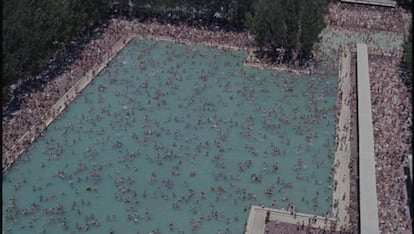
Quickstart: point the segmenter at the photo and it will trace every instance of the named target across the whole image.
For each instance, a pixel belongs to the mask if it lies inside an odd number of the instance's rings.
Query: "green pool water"
[[[147,40],[134,39],[113,59],[105,70],[94,79],[68,108],[47,129],[3,178],[3,233],[110,233],[147,233],[157,230],[161,233],[242,233],[251,205],[264,205],[270,207],[275,200],[277,208],[286,209],[290,201],[301,212],[323,215],[330,211],[332,194],[330,177],[334,153],[334,110],[337,80],[335,76],[303,75],[250,68],[242,65],[246,52]]]

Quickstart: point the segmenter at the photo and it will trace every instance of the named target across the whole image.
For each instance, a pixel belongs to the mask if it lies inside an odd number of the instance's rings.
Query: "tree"
[[[79,33],[84,29],[90,29],[92,25],[101,20],[106,11],[109,9],[108,1],[104,0],[87,1],[75,0],[21,0],[17,1],[9,0],[4,0],[3,5],[3,60],[2,97],[4,98],[7,93],[7,86],[15,82],[19,78],[28,76],[32,76],[40,72],[46,64],[51,55],[58,49],[66,45]]]
[[[231,0],[229,4],[227,6],[228,8],[224,11],[228,14],[224,16],[230,24],[234,27],[237,27],[244,26],[244,22],[246,18],[246,14],[251,12],[253,9],[253,0]]]
[[[284,55],[284,60],[289,61],[293,58],[292,54],[299,54],[299,59],[306,59],[310,56],[314,43],[319,40],[319,35],[324,26],[323,15],[328,1],[326,0],[257,0],[254,5],[254,12],[246,15],[246,25],[256,36],[256,42],[259,48],[270,45],[272,57],[278,57],[278,48],[283,48],[285,52]]]
[[[269,17],[270,15],[268,11],[269,11],[270,7],[272,7],[272,3],[267,0],[259,0],[255,3],[254,8],[254,13],[247,13],[246,18],[246,25],[256,36],[256,42],[259,48],[262,48],[265,44],[266,43],[268,38],[267,33],[267,28],[269,25],[268,21],[269,21],[268,15]]]
[[[325,26],[323,17],[328,1],[324,0],[313,1],[301,0],[300,20],[300,43],[301,45],[300,56],[305,58],[309,57],[314,44],[320,40],[319,35],[322,30]]]

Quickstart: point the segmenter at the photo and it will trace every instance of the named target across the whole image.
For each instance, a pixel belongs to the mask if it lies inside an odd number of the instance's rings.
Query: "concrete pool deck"
[[[349,216],[346,208],[349,207],[350,197],[350,174],[349,165],[351,154],[351,144],[350,146],[351,138],[351,108],[349,99],[351,94],[351,52],[347,46],[340,51],[341,57],[339,71],[339,89],[342,93],[341,104],[341,110],[339,114],[337,134],[337,148],[335,154],[335,159],[334,166],[335,170],[334,179],[332,213],[338,220],[338,226],[346,227],[349,222]]]

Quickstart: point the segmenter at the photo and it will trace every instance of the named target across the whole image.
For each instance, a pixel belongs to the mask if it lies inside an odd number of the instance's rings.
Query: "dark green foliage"
[[[104,12],[109,9],[108,1],[104,0],[85,1],[81,0],[5,0],[3,3],[3,50],[2,54],[3,58],[3,69],[2,84],[3,98],[6,93],[5,87],[16,79],[35,74],[45,65],[48,59],[56,50],[69,43],[75,35],[84,29],[87,29],[101,19]]]
[[[323,28],[325,27],[323,17],[328,2],[327,0],[309,1],[303,0],[302,2],[300,14],[300,29],[301,27],[300,39],[301,49],[300,54],[305,57],[309,56],[312,49],[314,43],[319,41],[319,35]]]
[[[128,0],[120,0],[122,10],[121,11],[122,14],[143,19],[152,18],[156,17],[159,21],[176,22],[198,25],[212,26],[217,25],[223,26],[234,29],[239,30],[244,26],[245,17],[246,13],[251,11],[254,0],[154,0],[131,0],[129,5]]]
[[[299,59],[305,59],[309,57],[314,43],[319,40],[318,36],[324,26],[323,16],[328,2],[327,0],[314,0],[310,1],[306,0],[257,0],[254,7],[254,13],[247,14],[246,21],[246,25],[250,30],[256,34],[257,46],[262,47],[266,45],[271,47],[272,56],[278,56],[277,49],[282,48],[285,50],[284,59],[290,61],[295,53]]]
[[[398,0],[396,1],[398,5],[405,9],[410,10],[412,10],[412,0]]]
[[[256,34],[256,41],[259,48],[261,48],[266,44],[264,43],[269,42],[268,38],[269,38],[268,28],[270,19],[266,17],[272,16],[270,14],[271,8],[273,5],[267,0],[258,0],[255,5],[254,8],[254,14],[252,13],[247,13],[246,18],[246,26]]]

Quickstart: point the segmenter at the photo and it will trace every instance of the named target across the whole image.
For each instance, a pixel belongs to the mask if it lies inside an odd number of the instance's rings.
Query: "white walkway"
[[[363,4],[368,5],[384,6],[387,7],[396,7],[396,1],[388,0],[342,0],[342,2],[351,3]]]
[[[357,43],[357,76],[358,130],[359,165],[360,218],[360,232],[363,234],[373,234],[380,233],[379,229],[378,212],[378,207],[376,183],[375,157],[374,150],[374,141],[371,102],[371,92],[369,79],[368,58],[368,50],[366,44]]]

